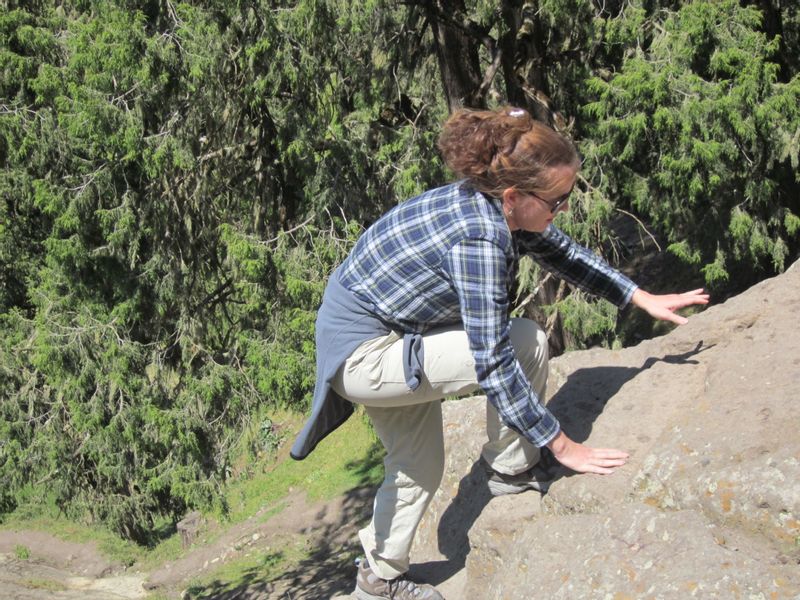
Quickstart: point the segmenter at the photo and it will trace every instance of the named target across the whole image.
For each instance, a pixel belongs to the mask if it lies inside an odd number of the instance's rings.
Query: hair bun
[[[455,112],[444,125],[438,144],[447,165],[460,177],[467,178],[478,190],[498,198],[505,189],[513,187],[525,190],[547,189],[551,184],[549,178],[553,167],[563,165],[573,166],[577,169],[580,163],[576,150],[569,140],[546,125],[535,120],[526,109],[513,106],[507,106],[492,110],[479,110],[461,109]]]

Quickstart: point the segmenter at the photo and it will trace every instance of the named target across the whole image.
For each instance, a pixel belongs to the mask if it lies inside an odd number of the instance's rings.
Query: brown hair
[[[504,107],[494,110],[478,110],[462,109],[455,112],[445,123],[437,144],[446,163],[459,177],[468,179],[480,191],[494,197],[500,197],[506,188],[515,188],[525,192],[546,192],[553,187],[553,168],[564,166],[579,167],[580,161],[577,151],[569,139],[546,125],[532,118],[526,110],[513,107]]]

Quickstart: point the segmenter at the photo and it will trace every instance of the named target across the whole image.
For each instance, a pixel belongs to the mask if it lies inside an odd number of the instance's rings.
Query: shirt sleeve
[[[606,299],[621,308],[628,304],[638,286],[631,280],[588,249],[580,245],[551,224],[543,233],[525,232],[518,232],[517,241],[520,254],[527,254],[549,271],[588,292]]]
[[[497,244],[483,240],[463,240],[450,249],[443,262],[443,267],[450,277],[458,296],[463,323],[475,361],[477,380],[505,423],[538,447],[546,445],[560,432],[560,426],[556,418],[547,410],[530,385],[517,359],[510,341],[509,303],[506,278],[508,273],[507,256]]]

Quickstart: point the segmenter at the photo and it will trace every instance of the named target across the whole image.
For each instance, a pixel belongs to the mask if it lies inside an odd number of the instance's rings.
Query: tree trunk
[[[502,4],[501,13],[507,29],[499,42],[503,53],[503,69],[506,85],[506,92],[510,103],[527,109],[537,120],[553,125],[554,113],[549,97],[549,88],[545,72],[547,64],[541,24],[538,15],[538,2],[534,0],[505,0]]]
[[[449,111],[452,112],[461,107],[486,108],[485,98],[480,92],[482,79],[478,51],[478,42],[464,26],[459,26],[453,16],[465,17],[465,6],[463,0],[437,0],[424,3],[424,11],[432,29],[439,66]]]
[[[797,70],[798,61],[796,56],[792,57],[787,48],[784,31],[780,0],[777,1],[777,7],[775,0],[758,0],[755,4],[762,12],[764,16],[763,27],[764,32],[771,38],[779,36],[780,49],[772,58],[780,67],[780,81],[784,83],[788,82]]]

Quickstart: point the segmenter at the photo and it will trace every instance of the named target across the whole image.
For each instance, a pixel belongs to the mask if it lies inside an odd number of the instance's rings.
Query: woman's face
[[[521,191],[514,188],[507,188],[503,194],[503,208],[509,228],[512,232],[520,229],[532,232],[543,232],[552,222],[559,212],[569,210],[568,199],[576,180],[577,170],[570,166],[553,167],[552,177],[553,185],[547,193],[537,194]]]

